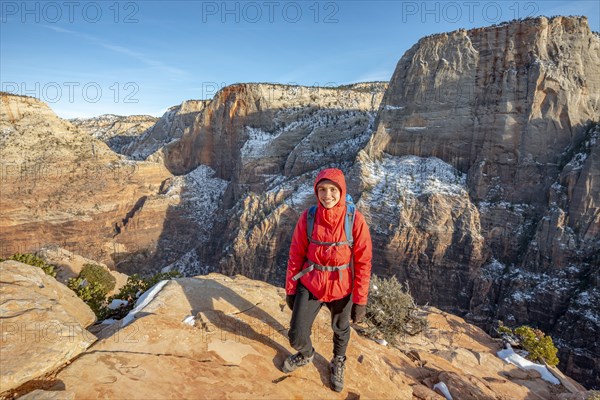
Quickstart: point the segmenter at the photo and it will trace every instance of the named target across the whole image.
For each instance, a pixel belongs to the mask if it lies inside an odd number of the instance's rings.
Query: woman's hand
[[[294,304],[296,295],[294,294],[292,295],[286,295],[286,303],[289,309],[293,311]]]
[[[366,305],[354,304],[353,304],[351,312],[351,318],[354,323],[358,323],[362,322],[366,315]]]

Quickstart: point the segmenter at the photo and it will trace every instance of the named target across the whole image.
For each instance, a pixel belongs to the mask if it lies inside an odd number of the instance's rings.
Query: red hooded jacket
[[[322,271],[315,269],[299,278],[303,285],[316,297],[323,302],[328,302],[342,298],[353,293],[353,303],[360,304],[367,304],[371,268],[372,246],[369,230],[363,215],[356,209],[353,227],[354,250],[354,280],[350,269],[345,269],[341,275],[338,271]],[[309,261],[324,266],[339,266],[349,263],[353,251],[348,245],[336,246],[319,245],[308,241],[307,234],[307,216],[308,210],[305,210],[296,224],[290,248],[286,278],[286,294],[291,295],[296,294],[297,282],[292,279],[295,275],[309,266]],[[346,186],[344,175],[340,169],[324,169],[318,174],[314,186],[316,196],[318,183],[323,180],[330,180],[339,186],[341,193],[339,202],[331,210],[323,207],[317,197],[317,208],[312,236],[314,240],[325,242],[338,242],[345,241]]]

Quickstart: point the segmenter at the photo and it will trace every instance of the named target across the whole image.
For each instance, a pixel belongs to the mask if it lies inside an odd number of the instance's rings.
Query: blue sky
[[[95,116],[106,113],[123,115],[144,114],[159,116],[169,107],[188,99],[211,98],[220,87],[239,82],[268,82],[331,86],[363,81],[389,80],[400,57],[423,36],[463,28],[481,27],[520,17],[547,15],[586,15],[592,30],[600,31],[600,2],[596,0],[562,1],[299,1],[275,0],[249,1],[12,1],[0,0],[0,69],[2,90],[41,98],[62,118]]]

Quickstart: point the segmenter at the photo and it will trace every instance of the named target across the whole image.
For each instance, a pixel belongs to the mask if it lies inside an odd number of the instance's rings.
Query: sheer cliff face
[[[429,298],[436,304],[462,312],[483,322],[497,318],[515,324],[533,324],[549,332],[562,344],[571,343],[572,349],[563,351],[564,366],[588,383],[597,385],[598,349],[600,327],[598,271],[600,246],[599,128],[594,124],[600,118],[600,37],[590,31],[585,18],[559,18],[527,20],[489,28],[455,32],[424,38],[406,53],[399,62],[381,106],[375,131],[358,166],[363,169],[374,163],[402,164],[405,156],[437,157],[456,169],[455,176],[464,178],[464,189],[468,194],[459,205],[457,196],[446,196],[441,204],[450,209],[440,221],[441,207],[429,196],[417,196],[416,206],[400,207],[395,213],[388,208],[381,210],[397,229],[375,234],[375,239],[386,251],[378,260],[390,272],[408,279],[418,299]],[[423,219],[436,222],[438,230],[423,223]],[[362,188],[370,188],[366,172]],[[460,236],[449,236],[455,230]],[[454,299],[445,304],[454,292]]]
[[[435,156],[468,173],[471,195],[475,201],[508,201],[514,203],[524,202],[537,204],[546,202],[538,193],[546,192],[558,174],[560,159],[566,147],[581,138],[586,124],[598,118],[600,97],[600,38],[591,32],[585,19],[557,17],[551,20],[543,18],[482,29],[455,32],[424,38],[401,58],[384,99],[377,130],[370,143],[369,154]]]
[[[134,141],[122,148],[122,153],[127,155],[134,159],[139,160],[147,159],[151,155],[170,142],[181,138],[184,134],[194,123],[196,118],[206,107],[211,102],[208,100],[188,100],[177,106],[172,107],[158,120],[156,124],[149,128]]]
[[[294,175],[314,169],[315,165],[310,165],[310,156],[295,162],[299,154],[330,152],[329,158],[333,163],[343,157],[351,161],[353,153],[331,148],[341,139],[355,138],[364,144],[369,137],[359,138],[379,105],[385,86],[381,85],[367,89],[335,89],[263,84],[240,84],[223,88],[197,119],[192,129],[178,141],[165,147],[162,151],[166,166],[175,173],[185,173],[200,164],[208,165],[215,169],[219,177],[244,182],[262,182],[265,174],[279,174]],[[322,153],[318,158],[325,158]]]

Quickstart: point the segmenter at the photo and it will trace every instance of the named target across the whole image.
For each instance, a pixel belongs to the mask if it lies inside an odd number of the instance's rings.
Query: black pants
[[[350,317],[352,305],[351,294],[341,299],[328,302],[321,302],[300,283],[298,283],[288,335],[290,341],[290,345],[304,356],[310,356],[313,350],[311,339],[311,330],[313,323],[323,304],[325,304],[331,313],[331,326],[334,332],[333,341],[334,345],[333,352],[334,356],[345,356],[350,337]]]

